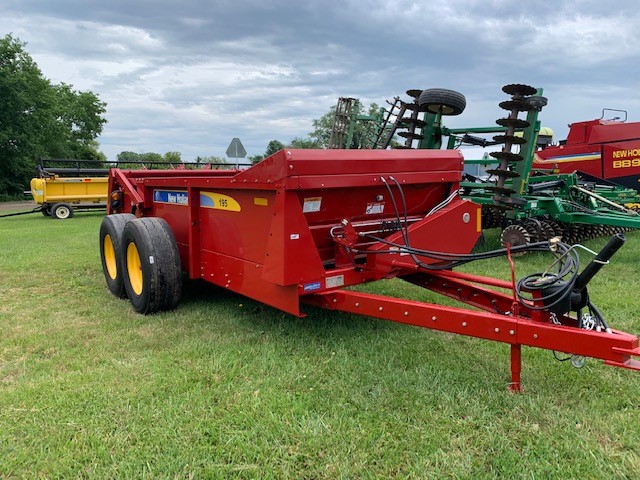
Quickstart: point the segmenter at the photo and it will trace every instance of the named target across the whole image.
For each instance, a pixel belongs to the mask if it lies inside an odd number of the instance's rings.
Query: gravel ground
[[[31,201],[22,201],[18,202],[0,202],[0,211],[11,211],[30,210],[36,207],[35,203]]]

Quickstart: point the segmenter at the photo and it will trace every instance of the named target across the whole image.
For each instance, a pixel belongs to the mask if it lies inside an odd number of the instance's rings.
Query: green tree
[[[176,151],[172,151],[170,152],[166,152],[164,156],[164,162],[173,164],[177,164],[182,163],[181,154],[181,153]]]
[[[139,154],[135,152],[129,151],[124,151],[117,154],[116,158],[119,163],[135,162],[139,162]]]
[[[158,168],[157,164],[165,163],[165,158],[162,154],[154,152],[147,152],[139,154],[140,161],[144,164],[148,164],[148,168]]]
[[[376,137],[379,127],[380,108],[377,104],[371,103],[366,111],[364,106],[357,98],[352,113],[353,116],[357,116],[354,126],[352,140],[349,148],[355,149],[364,148],[371,148]],[[332,106],[327,113],[312,122],[314,129],[305,138],[297,137],[292,140],[287,147],[291,148],[307,149],[318,148],[328,148],[334,121],[336,106]],[[345,141],[347,136],[347,132],[345,132]],[[342,148],[347,147],[343,145]]]
[[[304,138],[296,137],[289,143],[288,148],[301,149],[312,149],[323,148],[324,146],[321,141],[314,138]]]
[[[25,44],[9,34],[0,39],[0,137],[0,196],[19,196],[33,175],[38,158],[62,158],[105,159],[99,151],[96,140],[106,121],[103,117],[107,105],[91,92],[77,92],[67,84],[54,85],[44,77],[37,65],[25,50]]]
[[[206,156],[202,157],[198,157],[197,161],[202,162],[200,163],[221,164],[226,164],[229,162],[224,157],[212,156]]]
[[[281,141],[277,140],[272,140],[268,143],[264,156],[265,158],[285,148],[285,146]]]
[[[285,144],[278,140],[273,139],[269,142],[266,149],[264,154],[258,154],[248,157],[248,159],[253,165],[261,161],[265,158],[285,148],[286,148]]]
[[[106,103],[100,101],[96,95],[91,92],[82,92],[73,90],[71,86],[63,83],[59,85],[52,85],[56,101],[57,117],[61,127],[61,134],[64,141],[59,143],[64,152],[63,157],[83,159],[104,159],[104,155],[98,151],[96,139],[102,131],[103,126],[106,121],[102,116],[105,112]]]
[[[371,148],[375,139],[378,129],[378,119],[380,111],[380,107],[375,103],[371,103],[366,110],[363,103],[357,98],[351,114],[361,117],[355,121],[352,142],[349,148]],[[320,148],[328,148],[335,116],[336,106],[332,106],[328,112],[318,119],[313,120],[314,130],[309,134],[309,138],[316,141]],[[347,132],[345,132],[345,141],[347,136]]]
[[[202,157],[197,157],[196,161],[202,163],[207,163],[211,164],[213,169],[221,169],[234,168],[236,163],[233,164],[229,163],[228,159],[223,157],[213,156],[206,156]]]
[[[147,168],[154,169],[167,168],[166,164],[176,165],[182,163],[181,154],[180,152],[174,151],[167,152],[163,155],[155,152],[150,152],[138,153],[130,151],[122,151],[117,156],[117,160],[121,168]]]

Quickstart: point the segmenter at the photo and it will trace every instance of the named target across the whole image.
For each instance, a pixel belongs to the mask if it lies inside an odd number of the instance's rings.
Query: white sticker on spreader
[[[389,250],[390,254],[394,254],[399,253],[401,257],[402,256],[405,256],[410,254],[411,253],[404,248],[400,247],[390,247]]]
[[[344,275],[337,275],[339,276],[327,277],[325,280],[326,288],[330,288],[342,286],[344,285]]]
[[[365,214],[369,215],[374,214],[382,214],[384,210],[384,202],[376,202],[374,203],[368,203],[366,209]]]
[[[303,208],[303,213],[319,212],[321,208],[322,197],[310,197],[304,199]]]
[[[150,264],[154,264],[154,258],[153,256],[149,256],[149,262]]]
[[[298,240],[300,237],[300,235],[298,234],[290,234],[290,239],[293,240]]]

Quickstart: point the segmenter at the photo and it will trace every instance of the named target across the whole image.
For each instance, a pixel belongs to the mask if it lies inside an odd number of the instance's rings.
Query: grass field
[[[308,308],[308,317],[299,319],[199,282],[186,282],[184,298],[176,311],[146,317],[134,313],[127,301],[110,296],[101,273],[98,246],[99,214],[79,214],[71,220],[57,221],[38,215],[0,219],[0,478],[325,478],[640,478],[640,373],[612,368],[592,359],[580,370],[554,360],[551,352],[524,348],[524,394],[508,394],[509,346],[366,318]],[[640,233],[630,233],[626,244],[590,285],[591,297],[615,328],[640,334]],[[436,298],[398,280],[366,286],[369,291],[422,299]],[[518,276],[547,266],[550,258],[533,254],[516,260]],[[508,278],[504,259],[467,266],[465,270]],[[592,248],[600,248],[605,240],[586,242]]]

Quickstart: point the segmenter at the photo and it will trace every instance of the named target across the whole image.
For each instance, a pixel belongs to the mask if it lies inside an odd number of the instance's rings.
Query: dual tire
[[[140,313],[147,314],[175,308],[180,300],[182,288],[182,272],[180,259],[174,235],[166,221],[160,218],[138,218],[130,214],[115,214],[104,217],[100,230],[100,246],[102,266],[107,285],[112,294],[120,298],[128,297],[135,310]]]

